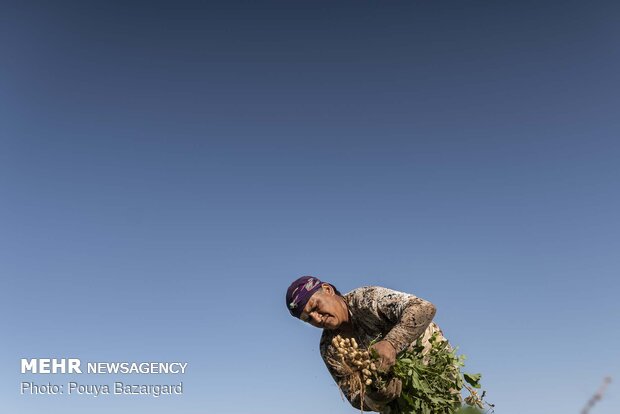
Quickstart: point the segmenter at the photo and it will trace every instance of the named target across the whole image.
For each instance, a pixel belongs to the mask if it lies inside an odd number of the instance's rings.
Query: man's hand
[[[395,364],[396,360],[396,351],[393,345],[389,342],[385,340],[382,340],[373,345],[370,349],[374,349],[377,353],[379,358],[378,361],[379,363],[377,367],[380,372],[386,372]]]
[[[385,405],[387,404],[399,396],[402,390],[402,383],[400,379],[396,378],[391,378],[386,385],[386,386],[379,390],[373,390],[369,389],[366,395],[374,402],[380,405]]]

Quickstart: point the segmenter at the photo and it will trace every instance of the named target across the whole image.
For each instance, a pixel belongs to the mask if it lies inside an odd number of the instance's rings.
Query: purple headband
[[[310,276],[302,276],[293,282],[289,287],[286,294],[286,304],[292,316],[299,318],[308,301],[315,292],[321,288],[322,282],[317,278]]]

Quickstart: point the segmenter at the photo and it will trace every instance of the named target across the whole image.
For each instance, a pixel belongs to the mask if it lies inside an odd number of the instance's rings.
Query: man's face
[[[319,328],[326,329],[337,329],[345,319],[346,315],[346,308],[341,302],[340,298],[335,293],[332,287],[328,285],[323,285],[321,289],[314,293],[304,308],[300,316],[301,320]]]

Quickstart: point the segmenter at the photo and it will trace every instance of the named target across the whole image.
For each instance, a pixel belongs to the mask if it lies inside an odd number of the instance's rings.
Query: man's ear
[[[335,293],[333,288],[330,284],[326,283],[323,283],[321,287],[322,287],[323,292],[328,294],[332,295]]]

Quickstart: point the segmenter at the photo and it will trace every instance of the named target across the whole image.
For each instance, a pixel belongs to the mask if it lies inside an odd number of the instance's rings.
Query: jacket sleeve
[[[430,324],[436,312],[435,306],[430,302],[412,295],[384,288],[376,288],[376,309],[379,315],[393,323],[394,325],[384,338],[393,345],[397,353],[399,353],[406,349],[409,345],[422,335]]]

